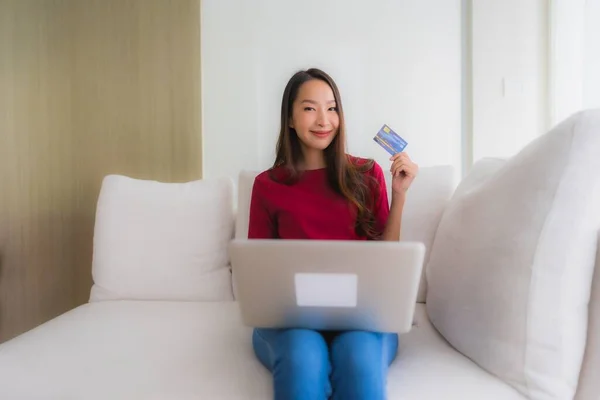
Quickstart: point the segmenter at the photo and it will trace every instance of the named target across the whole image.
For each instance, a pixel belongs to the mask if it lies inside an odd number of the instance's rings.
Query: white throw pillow
[[[598,238],[598,249],[589,309],[589,317],[586,349],[576,397],[576,400],[600,400],[600,380],[597,378],[600,377],[600,231]]]
[[[456,349],[493,374],[501,378],[531,399],[572,399],[576,389],[585,345],[591,281],[596,256],[597,236],[600,226],[600,110],[576,114],[531,143],[519,153],[505,162],[487,160],[477,165],[459,186],[445,211],[435,238],[429,262],[426,268],[428,285],[427,309],[433,324]]]
[[[98,201],[94,237],[94,252],[92,272],[94,281],[90,301],[122,299],[217,301],[233,299],[227,249],[228,244],[233,235],[233,217],[232,180],[224,178],[204,180],[183,183],[166,183],[134,179],[111,174],[104,179]]]

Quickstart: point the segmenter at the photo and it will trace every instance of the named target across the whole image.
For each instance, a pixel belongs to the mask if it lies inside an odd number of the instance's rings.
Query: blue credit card
[[[407,142],[396,133],[387,125],[383,125],[383,126],[376,135],[373,140],[379,144],[387,151],[392,155],[402,152],[407,145]]]

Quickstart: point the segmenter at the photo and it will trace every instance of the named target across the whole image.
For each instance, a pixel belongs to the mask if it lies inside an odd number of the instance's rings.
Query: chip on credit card
[[[382,146],[385,150],[389,152],[392,156],[400,152],[402,152],[407,145],[407,142],[402,138],[387,125],[383,125],[383,126],[376,135],[373,140]]]

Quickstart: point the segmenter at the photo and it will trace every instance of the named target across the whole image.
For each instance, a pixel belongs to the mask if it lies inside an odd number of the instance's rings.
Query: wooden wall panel
[[[159,0],[0,0],[0,341],[4,341],[88,300],[91,283],[92,237],[96,201],[102,178],[108,174],[117,173],[145,179],[182,181],[201,178],[200,91],[200,0],[163,1]]]
[[[76,262],[82,275],[78,277],[79,300],[89,295],[92,223],[95,204],[102,178],[107,174],[118,173],[138,178],[171,181],[199,179],[201,170],[200,105],[200,51],[199,2],[190,0],[167,1],[161,0],[141,0],[133,1],[111,0],[97,1],[75,1],[74,74],[73,98],[77,99],[73,115],[75,195],[78,200],[75,211],[79,221],[76,225]]]
[[[0,251],[0,340],[4,340],[68,309],[75,304],[74,257],[70,248],[74,229],[72,210],[74,202],[73,191],[71,124],[72,101],[71,97],[72,53],[69,17],[61,3],[51,5],[45,2],[15,1],[0,1]]]

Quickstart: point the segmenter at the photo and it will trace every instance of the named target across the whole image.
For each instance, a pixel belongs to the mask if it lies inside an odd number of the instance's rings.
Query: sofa
[[[389,370],[387,391],[389,400],[457,399],[466,400],[561,399],[600,400],[600,236],[600,110],[589,110],[570,117],[508,159],[489,158],[478,161],[460,182],[454,172],[449,166],[422,167],[409,193],[403,217],[401,240],[423,242],[427,248],[412,330],[401,335],[398,354]],[[236,299],[235,273],[231,271],[226,250],[232,238],[246,238],[250,195],[256,171],[241,171],[237,182],[223,176],[184,183],[155,182],[114,175],[104,177],[97,205],[92,269],[93,285],[88,302],[0,345],[0,399],[273,399],[271,374],[255,359],[251,344],[251,328],[242,324]]]

